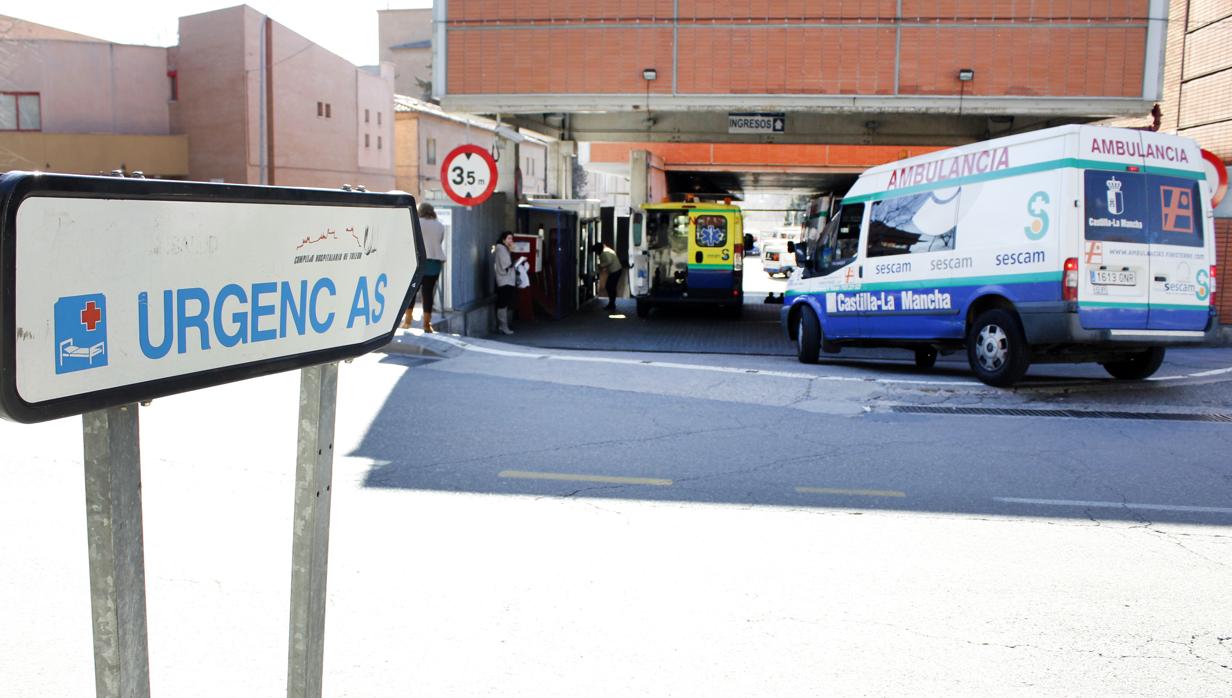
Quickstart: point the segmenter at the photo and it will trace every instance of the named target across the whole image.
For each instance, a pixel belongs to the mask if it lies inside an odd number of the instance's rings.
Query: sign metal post
[[[425,252],[412,197],[404,194],[227,185],[12,172],[0,175],[0,418],[29,423],[82,414],[96,693],[101,698],[148,698],[150,692],[137,402],[293,369],[302,369],[293,534],[287,693],[292,698],[320,698],[322,686],[328,552],[338,363],[387,345],[420,283],[417,262]],[[494,181],[479,173],[488,194]]]
[[[294,511],[287,698],[320,698],[322,690],[322,679],[333,456],[338,370],[337,362],[301,368],[298,444]]]
[[[89,562],[96,689],[98,698],[146,698],[150,696],[141,494],[138,405],[129,403],[83,414],[83,431]]]

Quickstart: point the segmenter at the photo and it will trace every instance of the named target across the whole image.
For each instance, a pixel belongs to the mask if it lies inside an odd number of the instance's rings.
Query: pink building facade
[[[173,128],[189,136],[191,177],[242,183],[335,188],[345,183],[382,191],[394,188],[392,147],[393,71],[388,64],[372,70],[357,67],[249,7],[239,6],[180,18],[180,44],[169,52],[169,66],[177,81],[178,100],[173,110]]]
[[[344,184],[382,191],[394,188],[393,141],[393,66],[359,68],[245,5],[180,18],[180,45],[168,48],[116,44],[15,19],[0,28],[0,49],[5,57],[5,69],[0,76],[0,95],[11,94],[23,110],[10,129],[0,117],[0,170],[31,169],[92,174],[120,169],[145,171],[150,176],[239,183],[336,188]]]

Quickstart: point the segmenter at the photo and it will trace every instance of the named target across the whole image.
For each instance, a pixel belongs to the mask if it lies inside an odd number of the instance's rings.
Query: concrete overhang
[[[661,96],[627,95],[446,95],[442,101],[444,108],[475,113],[500,114],[503,119],[563,140],[620,142],[809,143],[900,145],[957,145],[992,137],[1069,123],[1080,123],[1107,118],[1142,115],[1146,125],[1152,100],[1117,98],[980,97],[937,96],[929,97],[734,95]],[[786,130],[777,134],[729,134],[728,112],[773,112],[786,114]]]

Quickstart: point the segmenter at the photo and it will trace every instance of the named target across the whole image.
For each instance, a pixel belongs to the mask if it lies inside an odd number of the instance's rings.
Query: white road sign
[[[440,176],[444,190],[450,198],[462,205],[471,206],[479,204],[486,200],[495,189],[497,182],[497,167],[492,155],[485,149],[473,143],[455,148],[443,160]]]
[[[728,133],[737,134],[773,134],[785,132],[786,118],[786,113],[728,113]]]
[[[12,173],[0,179],[0,262],[6,286],[0,310],[0,414],[21,421],[34,421],[361,354],[388,341],[394,332],[416,268],[419,235],[411,196]]]

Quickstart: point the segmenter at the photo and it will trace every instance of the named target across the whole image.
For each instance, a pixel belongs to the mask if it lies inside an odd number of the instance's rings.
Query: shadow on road
[[[1023,516],[1232,525],[1232,465],[1218,457],[1232,434],[1232,424],[969,415],[905,414],[878,411],[858,416],[835,416],[779,407],[640,393],[615,384],[608,389],[436,370],[429,366],[409,369],[389,397],[354,455],[374,462],[363,483],[368,487],[494,494],[669,501],[846,510],[891,510],[984,516]],[[406,364],[400,356],[384,360]]]

